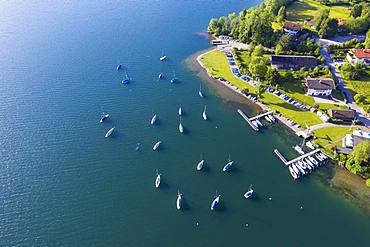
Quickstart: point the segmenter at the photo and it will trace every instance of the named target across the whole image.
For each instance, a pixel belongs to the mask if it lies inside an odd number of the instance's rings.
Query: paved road
[[[363,108],[357,105],[354,101],[353,97],[348,88],[345,84],[331,57],[327,50],[326,45],[327,47],[328,41],[329,40],[320,40],[322,39],[318,40],[323,43],[324,46],[321,51],[321,55],[325,58],[324,62],[329,68],[333,75],[334,79],[343,93],[347,101],[347,105],[352,109],[356,111],[356,115],[357,119],[361,120],[367,127],[370,127],[370,118],[367,113],[363,110]]]

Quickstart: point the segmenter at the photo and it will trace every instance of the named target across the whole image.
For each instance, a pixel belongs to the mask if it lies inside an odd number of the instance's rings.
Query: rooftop
[[[353,120],[355,117],[355,112],[352,110],[345,110],[333,109],[329,109],[328,112],[329,116],[336,119],[351,120]]]
[[[313,56],[304,56],[284,55],[272,55],[271,58],[271,64],[285,64],[294,65],[302,67],[313,68],[318,65],[318,60]]]
[[[311,89],[322,90],[335,89],[335,84],[333,80],[329,78],[306,78],[306,84],[307,88]]]
[[[297,23],[289,22],[285,22],[283,26],[284,29],[287,29],[295,31],[300,31],[301,29],[301,25]]]
[[[352,49],[351,52],[358,58],[370,58],[370,49]]]

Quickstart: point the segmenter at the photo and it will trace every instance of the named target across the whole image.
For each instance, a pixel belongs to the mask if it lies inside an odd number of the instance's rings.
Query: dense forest
[[[267,0],[259,6],[241,11],[238,15],[235,13],[231,13],[226,16],[222,16],[218,19],[214,18],[211,19],[208,28],[208,32],[217,36],[222,35],[227,35],[244,43],[249,43],[257,45],[260,44],[267,47],[273,47],[279,43],[288,43],[280,40],[283,35],[281,30],[278,31],[273,29],[273,23],[281,23],[285,21],[286,17],[286,9],[294,0]],[[358,3],[352,3],[350,17],[345,21],[344,25],[339,28],[337,19],[331,18],[329,9],[323,9],[318,12],[314,19],[314,30],[307,29],[322,38],[332,37],[339,32],[342,34],[355,34],[364,33],[370,28],[370,4],[367,2],[360,2]],[[322,1],[328,5],[334,3],[330,1]]]

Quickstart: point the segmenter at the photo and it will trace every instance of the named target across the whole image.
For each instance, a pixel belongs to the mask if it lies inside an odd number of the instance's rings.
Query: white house
[[[299,32],[301,31],[301,25],[297,23],[287,22],[285,22],[283,26],[283,29],[285,33],[291,35],[295,35]]]
[[[354,64],[358,62],[361,62],[368,66],[370,65],[370,49],[353,49],[348,52],[346,57],[348,61],[352,64]]]
[[[333,89],[335,89],[335,84],[333,80],[329,78],[306,78],[305,81],[306,81],[305,84],[307,92],[307,95],[314,96],[327,96],[331,95]]]

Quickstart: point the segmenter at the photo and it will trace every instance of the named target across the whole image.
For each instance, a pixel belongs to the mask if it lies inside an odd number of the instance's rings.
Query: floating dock
[[[250,122],[251,121],[261,118],[265,116],[270,115],[274,112],[273,111],[269,111],[264,113],[263,113],[253,117],[249,118]]]

